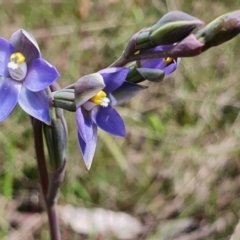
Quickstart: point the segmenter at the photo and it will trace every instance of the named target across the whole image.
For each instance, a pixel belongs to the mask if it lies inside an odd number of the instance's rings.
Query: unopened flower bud
[[[240,30],[240,10],[232,12],[223,15],[214,20],[207,25],[202,29],[196,33],[196,37],[204,44],[203,51],[204,51],[211,47],[219,45],[225,42],[230,40],[238,34],[239,34]]]
[[[152,31],[150,35],[150,38],[152,46],[165,45],[176,43],[180,42],[181,41],[185,38],[196,28],[201,25],[202,25],[202,21],[177,21],[173,22],[167,23]]]
[[[50,99],[50,105],[69,111],[76,111],[75,100],[75,98],[74,89],[61,89],[61,90],[54,92],[51,93],[49,97]]]
[[[54,110],[53,108],[54,113],[51,120],[51,125],[49,126],[45,124],[44,125],[44,132],[47,145],[48,149],[50,162],[53,169],[58,169],[63,163],[66,159],[67,149],[68,132],[66,122],[63,114],[63,110],[59,108],[55,108]]]

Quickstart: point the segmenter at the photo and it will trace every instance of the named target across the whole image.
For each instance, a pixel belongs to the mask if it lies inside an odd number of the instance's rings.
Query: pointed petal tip
[[[94,156],[96,148],[97,140],[97,128],[95,125],[94,130],[94,134],[91,140],[89,140],[86,144],[83,140],[79,132],[78,133],[78,141],[81,153],[85,164],[88,170],[90,170]]]
[[[51,119],[50,114],[47,114],[46,112],[40,116],[39,116],[36,114],[32,112],[29,113],[25,110],[29,115],[39,120],[40,121],[41,121],[46,124],[46,125],[51,126]],[[20,106],[23,108],[21,104]]]
[[[124,127],[124,129],[121,133],[120,135],[119,133],[119,137],[124,137],[122,138],[126,137],[126,129]]]
[[[91,168],[94,156],[95,151],[94,149],[94,153],[90,154],[93,156],[87,156],[87,154],[85,153],[83,153],[83,159],[86,167],[88,171],[90,171],[90,167]]]
[[[124,123],[124,129],[123,127],[122,135],[119,137],[126,137],[126,128]]]
[[[51,126],[51,119],[47,119],[43,121],[45,124]]]
[[[88,162],[84,161],[87,169],[89,172],[92,164],[92,162],[90,163],[86,163]]]

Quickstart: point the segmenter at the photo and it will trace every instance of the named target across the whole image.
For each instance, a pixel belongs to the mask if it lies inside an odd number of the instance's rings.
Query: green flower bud
[[[160,82],[164,79],[165,73],[163,70],[158,69],[142,68],[137,68],[137,70],[141,75],[143,78],[149,81],[156,82]]]
[[[196,28],[201,25],[202,25],[202,21],[177,21],[173,22],[167,23],[163,25],[151,32],[150,36],[150,40],[153,47],[155,46],[162,45],[168,45],[182,41],[185,38]]]
[[[129,72],[126,79],[128,82],[137,83],[147,80],[154,82],[158,82],[162,81],[165,75],[165,72],[162,70],[158,69],[142,68],[138,68],[135,66],[133,66]]]
[[[54,92],[50,93],[50,97],[52,104],[52,106],[56,107],[69,111],[76,111],[75,99],[74,90],[75,89],[61,89],[61,90]]]
[[[50,126],[45,124],[44,125],[44,133],[49,154],[50,163],[53,169],[55,170],[62,166],[63,162],[66,160],[67,148],[68,132],[66,122],[63,114],[63,110],[58,108],[54,108],[52,111],[52,115],[51,124]]]

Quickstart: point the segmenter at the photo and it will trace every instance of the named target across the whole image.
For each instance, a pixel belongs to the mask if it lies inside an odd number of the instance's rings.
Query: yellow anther
[[[103,91],[99,91],[101,92],[98,92],[95,96],[90,99],[90,101],[91,101],[97,105],[101,105],[103,103],[103,99],[107,96],[105,92]]]
[[[10,61],[13,62],[14,62],[20,65],[21,64],[25,62],[25,58],[23,54],[19,52],[17,52],[15,53],[10,56]]]
[[[168,64],[172,63],[174,59],[170,57],[168,57],[163,60]]]

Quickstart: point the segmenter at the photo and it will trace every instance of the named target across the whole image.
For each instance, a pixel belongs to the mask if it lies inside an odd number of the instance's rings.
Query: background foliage
[[[239,198],[240,190],[240,153],[239,149],[240,133],[240,99],[239,36],[233,40],[194,58],[182,59],[180,66],[176,72],[159,84],[145,83],[149,88],[130,102],[117,108],[124,118],[127,129],[127,137],[123,139],[110,136],[100,131],[98,147],[91,170],[87,171],[81,157],[77,142],[74,114],[66,113],[69,126],[69,158],[66,177],[60,196],[60,204],[70,203],[77,207],[101,207],[117,211],[124,211],[140,219],[146,225],[146,230],[141,239],[160,239],[163,220],[194,219],[197,230],[201,226],[211,226],[220,219],[227,219],[225,226],[221,231],[216,231],[206,239],[229,239],[238,221],[240,206]],[[82,76],[104,68],[111,64],[121,53],[132,34],[144,27],[150,26],[168,11],[165,1],[155,0],[91,0],[41,0],[37,1],[18,0],[0,2],[0,32],[2,37],[9,39],[12,33],[20,28],[24,28],[36,37],[44,58],[57,67],[62,76],[59,82],[62,87],[74,82]],[[19,206],[35,211],[32,205],[32,197],[38,197],[38,178],[34,154],[32,134],[29,117],[18,107],[11,116],[0,125],[0,183],[1,203],[0,236],[5,237],[9,230],[7,217],[13,202]],[[212,0],[193,1],[183,0],[174,5],[174,1],[168,3],[170,10],[176,8],[207,22],[224,13],[239,9],[240,1]],[[44,229],[37,234],[35,239],[48,239],[48,233]]]

